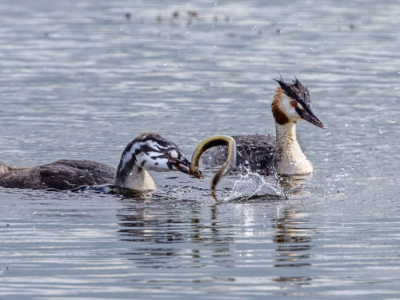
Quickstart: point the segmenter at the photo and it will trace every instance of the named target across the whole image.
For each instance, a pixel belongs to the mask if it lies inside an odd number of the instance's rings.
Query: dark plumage
[[[93,185],[110,184],[114,182],[116,173],[116,169],[103,163],[86,160],[60,160],[55,162],[39,166],[28,168],[11,168],[8,172],[0,173],[0,186],[8,188],[33,189],[46,189],[69,190],[84,185]]]
[[[232,136],[235,140],[237,144],[237,159],[236,168],[232,171],[244,171],[247,169],[253,172],[265,175],[269,174],[271,170],[270,166],[271,166],[274,155],[275,137],[268,135],[260,135],[257,134],[253,135],[248,135]],[[210,149],[205,152],[202,157],[202,162],[207,165],[213,166],[213,167],[222,165],[228,158],[227,146],[219,146]]]
[[[307,87],[301,84],[299,80],[296,77],[294,81],[293,79],[293,84],[289,84],[284,82],[282,78],[280,79],[282,80],[276,80],[279,84],[287,96],[297,101],[305,107],[306,107],[311,104],[311,101],[309,92]]]

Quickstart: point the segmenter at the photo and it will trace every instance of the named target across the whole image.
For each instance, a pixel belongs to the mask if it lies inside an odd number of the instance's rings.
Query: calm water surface
[[[154,196],[131,199],[108,195],[62,193],[0,189],[0,299],[266,299],[400,299],[400,262],[399,145],[400,7],[397,1],[295,1],[285,4],[280,1],[203,1],[199,4],[182,1],[4,1],[0,2],[0,159],[11,164],[33,166],[64,158],[96,160],[116,166],[124,146],[142,131],[155,131],[178,144],[189,157],[199,141],[213,134],[275,133],[269,108],[277,83],[271,80],[281,75],[287,80],[297,77],[310,89],[316,114],[326,126],[325,131],[304,122],[298,124],[298,136],[304,151],[316,167],[315,175],[301,180],[292,179],[288,200],[267,195],[246,201],[236,200],[215,204],[209,195],[208,186],[213,170],[206,170],[207,180],[200,181],[177,174],[154,174],[159,190]],[[225,188],[232,188],[238,177],[224,180]],[[188,18],[187,11],[197,12],[197,18]],[[229,195],[229,189],[220,191],[221,198]],[[176,10],[180,17],[171,19]]]

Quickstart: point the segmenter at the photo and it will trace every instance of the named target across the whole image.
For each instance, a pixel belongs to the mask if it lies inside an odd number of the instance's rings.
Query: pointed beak
[[[185,158],[178,160],[180,159],[171,158],[169,161],[175,170],[179,171],[186,174],[191,175],[197,178],[202,178],[203,176],[201,171],[199,170],[198,169],[198,174],[200,175],[194,174],[192,173],[190,169],[190,162]]]
[[[323,124],[312,111],[311,107],[308,107],[304,109],[299,109],[301,108],[296,107],[296,110],[299,115],[305,120],[316,126],[320,128],[325,129]]]

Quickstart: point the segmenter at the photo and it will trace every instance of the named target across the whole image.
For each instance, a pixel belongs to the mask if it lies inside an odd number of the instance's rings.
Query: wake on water
[[[229,196],[223,199],[223,201],[244,200],[256,197],[270,196],[280,198],[288,198],[283,188],[279,183],[278,178],[270,176],[268,177],[264,177],[256,173],[253,173],[247,170],[246,175],[240,174],[240,178],[234,181],[232,191],[231,188],[224,189],[230,191]],[[80,193],[85,192],[89,192],[109,194],[121,194],[127,196],[143,196],[143,192],[139,192],[126,189],[117,188],[112,185],[100,185],[98,186],[81,186],[72,190],[72,192],[76,192]],[[174,187],[171,189],[167,189],[170,193],[180,191],[180,193],[187,194],[193,192],[198,192],[199,188],[191,187]],[[208,189],[199,189],[206,192]],[[266,180],[270,179],[269,182]],[[226,192],[222,194],[226,194]]]
[[[240,175],[240,178],[235,181],[233,188],[230,194],[224,201],[229,201],[241,199],[248,199],[253,197],[270,196],[274,196],[280,198],[287,198],[283,188],[279,185],[278,181],[274,183],[267,182],[264,177],[256,173],[249,172],[244,175]]]

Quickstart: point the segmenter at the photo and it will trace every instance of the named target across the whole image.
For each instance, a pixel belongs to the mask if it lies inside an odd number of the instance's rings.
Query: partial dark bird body
[[[87,160],[60,160],[55,162],[39,166],[27,168],[13,167],[8,172],[0,173],[0,186],[8,188],[31,189],[46,189],[69,190],[84,185],[93,185],[110,184],[114,182],[116,174],[116,169],[103,163]]]
[[[243,171],[247,170],[264,175],[268,175],[271,170],[271,165],[274,157],[275,137],[268,135],[260,135],[257,134],[253,135],[247,135],[231,136],[235,139],[237,147],[236,166],[233,170],[233,172]],[[214,167],[219,166],[226,162],[228,155],[228,150],[227,146],[218,146],[207,150],[202,157],[202,162],[207,165]]]

